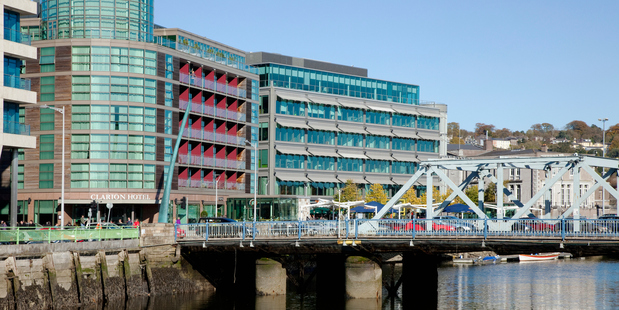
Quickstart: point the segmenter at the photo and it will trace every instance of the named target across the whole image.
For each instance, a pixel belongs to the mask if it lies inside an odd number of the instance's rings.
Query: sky
[[[498,129],[506,128],[526,132],[534,123],[549,123],[559,130],[574,119],[602,127],[599,118],[608,118],[606,128],[619,122],[619,0],[573,1],[569,0],[519,1],[412,1],[321,0],[303,1],[263,1],[247,0],[225,1],[195,0],[155,0],[154,23],[170,28],[180,28],[247,52],[261,51],[366,68],[370,78],[420,85],[420,100],[439,102],[448,105],[448,122],[458,122],[463,130],[474,130],[476,123],[492,124]]]

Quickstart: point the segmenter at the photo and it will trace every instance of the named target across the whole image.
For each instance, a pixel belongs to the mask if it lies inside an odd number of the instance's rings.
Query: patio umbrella
[[[463,204],[453,204],[455,205],[450,205],[444,208],[443,211],[443,212],[450,213],[471,213],[475,212],[467,205]]]

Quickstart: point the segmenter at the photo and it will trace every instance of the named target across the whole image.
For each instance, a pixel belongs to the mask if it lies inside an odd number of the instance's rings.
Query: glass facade
[[[419,104],[419,86],[407,84],[384,81],[362,77],[321,71],[276,64],[265,64],[261,65],[257,65],[260,78],[260,86],[265,87],[272,86],[308,91],[376,100],[417,105]]]
[[[127,40],[146,42],[153,42],[153,0],[42,0],[40,14],[42,26],[42,38],[47,40],[73,38],[93,38]]]
[[[157,52],[149,50],[121,47],[97,46],[72,46],[72,71],[99,71],[136,73],[150,75],[156,75],[157,60]]]
[[[71,163],[71,188],[116,188],[121,189],[125,188],[134,189],[155,189],[155,165],[141,164],[113,163]]]

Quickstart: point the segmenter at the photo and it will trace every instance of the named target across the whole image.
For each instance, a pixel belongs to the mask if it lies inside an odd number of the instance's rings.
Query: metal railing
[[[30,125],[27,125],[16,122],[8,121],[4,121],[3,126],[3,132],[6,133],[24,135],[30,135]]]
[[[619,237],[619,220],[612,220],[537,219],[408,219],[355,219],[351,220],[270,221],[212,223],[196,224],[177,224],[176,231],[176,241],[216,240],[224,238],[231,238],[259,240],[285,239],[338,238],[354,239],[365,238],[383,238],[387,239],[400,237],[413,239],[417,237],[478,237],[482,238],[493,237],[535,237],[560,238],[564,240],[569,237]]]
[[[23,79],[19,77],[14,75],[4,74],[4,86],[21,89],[30,91],[31,89],[31,81],[28,79]]]
[[[88,227],[75,226],[74,228],[65,227],[63,230],[58,227],[16,227],[18,228],[7,227],[0,230],[0,244],[24,244],[47,243],[74,242],[105,241],[103,240],[116,240],[135,239],[139,238],[139,228],[135,227],[130,227],[118,226],[110,227],[104,225],[103,228],[94,226]]]
[[[4,39],[7,40],[18,43],[29,45],[31,45],[31,39],[28,33],[22,33],[22,32],[5,27],[4,30]]]

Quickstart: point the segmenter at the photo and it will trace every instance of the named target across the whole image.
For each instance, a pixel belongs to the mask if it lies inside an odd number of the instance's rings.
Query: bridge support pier
[[[282,267],[282,264],[274,260],[267,258],[261,258],[256,261],[256,277],[255,281],[256,289],[256,294],[261,296],[268,295],[286,295],[286,269]]]
[[[346,296],[350,299],[367,299],[371,298],[381,300],[382,298],[382,270],[380,266],[373,261],[365,257],[359,256],[351,256],[346,259],[345,266],[345,278]]]
[[[422,253],[406,252],[403,255],[403,266],[402,275],[403,279],[402,288],[402,293],[404,309],[411,309],[419,307],[424,308],[436,308],[438,304],[438,273],[437,269],[439,260],[436,256]]]

